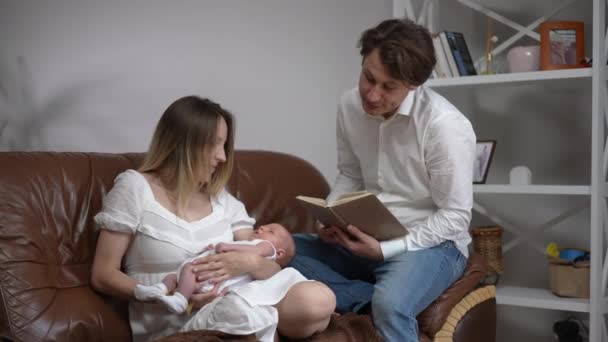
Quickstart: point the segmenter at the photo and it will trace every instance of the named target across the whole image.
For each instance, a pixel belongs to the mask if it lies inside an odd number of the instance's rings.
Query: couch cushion
[[[99,210],[102,196],[113,183],[113,178],[118,171],[132,166],[135,162],[128,156],[74,153],[3,153],[0,157],[0,249],[0,288],[3,305],[2,335],[26,341],[35,340],[128,340],[130,335],[124,309],[118,301],[105,300],[89,288],[90,268],[96,243],[97,231],[92,216]]]

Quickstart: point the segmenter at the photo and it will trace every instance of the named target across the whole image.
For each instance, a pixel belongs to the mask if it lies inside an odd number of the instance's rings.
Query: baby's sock
[[[156,283],[158,284],[148,285],[137,284],[134,290],[134,295],[137,300],[142,301],[148,301],[156,299],[161,297],[167,294],[167,287],[162,283]]]
[[[162,296],[158,298],[158,301],[166,306],[169,311],[173,313],[182,313],[186,311],[188,304],[188,300],[180,293],[176,291],[173,295]]]

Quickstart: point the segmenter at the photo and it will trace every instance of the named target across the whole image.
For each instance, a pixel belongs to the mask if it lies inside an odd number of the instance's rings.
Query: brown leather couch
[[[55,153],[0,152],[0,338],[4,341],[130,341],[130,333],[125,302],[115,300],[94,291],[90,285],[90,270],[98,233],[93,217],[100,208],[104,194],[111,188],[116,175],[127,168],[136,168],[141,159],[140,154]],[[327,182],[313,165],[293,156],[265,151],[237,151],[234,173],[229,185],[231,192],[245,203],[250,214],[256,217],[258,223],[279,222],[295,232],[311,232],[313,222],[293,200],[295,195],[325,196],[329,189]],[[449,289],[418,317],[422,341],[491,342],[495,340],[496,306],[492,287],[477,287],[486,267],[479,256],[472,255],[464,276]],[[367,316],[349,314],[333,318],[327,332],[313,336],[312,340],[378,340]],[[199,338],[206,333],[202,331],[196,340],[206,340]],[[354,321],[359,326],[348,327]],[[361,336],[367,330],[371,335]]]

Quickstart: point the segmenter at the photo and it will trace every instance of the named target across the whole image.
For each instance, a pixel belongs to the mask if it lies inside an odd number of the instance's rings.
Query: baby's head
[[[266,240],[272,243],[276,250],[276,261],[281,267],[285,267],[295,255],[295,244],[291,234],[283,225],[276,223],[272,223],[260,226],[254,231],[252,238]]]

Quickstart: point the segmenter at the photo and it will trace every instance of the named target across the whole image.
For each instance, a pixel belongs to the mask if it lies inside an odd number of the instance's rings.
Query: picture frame
[[[547,70],[566,69],[583,67],[584,53],[585,46],[584,39],[584,22],[580,21],[548,21],[540,24],[540,50],[541,57],[540,66],[541,70]]]
[[[473,176],[473,184],[485,184],[493,157],[496,146],[496,140],[477,140],[476,147],[476,154],[474,163]]]

